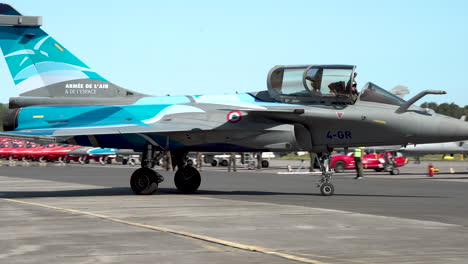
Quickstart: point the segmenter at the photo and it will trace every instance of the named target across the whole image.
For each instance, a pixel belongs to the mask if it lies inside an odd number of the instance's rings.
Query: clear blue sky
[[[43,15],[43,29],[108,80],[129,89],[155,95],[205,94],[256,91],[266,89],[266,75],[272,66],[282,64],[357,64],[359,88],[369,80],[387,89],[399,84],[409,86],[412,95],[425,89],[443,89],[449,93],[444,96],[431,96],[424,99],[439,102],[454,102],[463,106],[468,104],[468,1],[398,1],[322,1],[307,0],[273,1],[245,0],[227,1],[106,1],[20,0],[8,2],[25,15]],[[0,60],[0,102],[7,102],[8,98],[17,94],[4,60]]]

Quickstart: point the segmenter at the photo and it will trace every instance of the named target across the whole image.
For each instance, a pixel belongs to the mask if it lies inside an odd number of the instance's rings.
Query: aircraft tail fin
[[[21,96],[48,97],[133,97],[141,97],[145,95],[122,88],[110,82],[88,66],[40,28],[42,21],[42,17],[24,16],[8,4],[0,4],[0,45],[14,82]]]

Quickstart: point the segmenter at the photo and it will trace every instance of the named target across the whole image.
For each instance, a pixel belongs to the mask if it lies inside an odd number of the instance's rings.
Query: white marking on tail
[[[20,64],[18,65],[20,66],[27,60],[30,58],[28,57],[24,57]]]
[[[44,38],[37,42],[35,46],[34,45],[34,50],[39,50],[43,43],[49,38],[51,37],[49,36],[45,36]]]

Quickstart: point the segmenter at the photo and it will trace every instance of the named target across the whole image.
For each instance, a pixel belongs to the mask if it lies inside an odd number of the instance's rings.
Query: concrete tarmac
[[[137,168],[118,166],[105,167],[92,166],[0,167],[0,263],[140,263],[150,261],[156,263],[400,263],[465,263],[468,258],[468,162],[446,162],[434,163],[442,171],[433,178],[426,177],[427,164],[409,164],[396,176],[368,171],[364,180],[353,180],[353,173],[334,174],[333,182],[336,188],[336,195],[323,198],[315,186],[318,176],[299,174],[281,175],[276,173],[285,171],[284,161],[272,161],[273,168],[258,172],[241,169],[236,173],[227,173],[223,167],[206,167],[202,172],[202,184],[197,194],[187,195],[177,194],[172,179],[172,172],[161,172],[165,178],[157,194],[148,196],[134,196],[128,186],[130,174]],[[293,168],[299,166],[298,162],[290,162]]]

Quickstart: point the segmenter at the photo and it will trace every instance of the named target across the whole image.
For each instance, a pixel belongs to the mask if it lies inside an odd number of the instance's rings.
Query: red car
[[[395,175],[399,174],[398,167],[401,167],[405,165],[407,161],[406,157],[402,156],[402,154],[398,152],[386,152],[389,161],[389,165],[385,165],[385,158],[384,153],[370,154],[364,154],[361,159],[362,159],[363,167],[365,169],[373,169],[378,172],[383,171],[387,171],[391,173],[389,174]],[[339,154],[331,156],[331,168],[334,168],[335,172],[344,172],[344,170],[355,170],[354,153],[350,152],[346,154]]]

